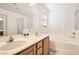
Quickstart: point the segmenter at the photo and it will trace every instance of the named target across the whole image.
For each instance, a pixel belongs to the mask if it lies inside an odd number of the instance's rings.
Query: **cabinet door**
[[[34,46],[34,55],[36,55],[36,43]]]
[[[37,49],[37,55],[42,55],[42,47],[38,48],[40,49]]]
[[[44,39],[43,42],[43,55],[47,55],[48,54],[49,46],[49,37],[48,37]]]
[[[37,48],[38,50],[41,46],[42,48],[42,41],[41,41],[37,43]]]

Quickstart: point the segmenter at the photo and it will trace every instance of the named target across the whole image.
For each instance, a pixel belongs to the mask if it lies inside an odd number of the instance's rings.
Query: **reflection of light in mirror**
[[[29,3],[29,6],[36,6],[37,3]]]
[[[0,18],[0,22],[1,21],[4,19]]]

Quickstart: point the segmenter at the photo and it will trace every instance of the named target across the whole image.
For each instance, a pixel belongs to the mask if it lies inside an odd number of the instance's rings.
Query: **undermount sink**
[[[0,48],[1,51],[11,50],[22,46],[22,45],[26,45],[24,44],[28,42],[24,41],[13,41],[15,42],[11,42],[6,44],[1,47]]]

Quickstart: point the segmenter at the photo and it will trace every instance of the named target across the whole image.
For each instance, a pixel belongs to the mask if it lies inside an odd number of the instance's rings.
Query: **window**
[[[43,12],[41,12],[40,15],[40,26],[45,27],[47,27],[48,21],[47,17],[47,13]]]

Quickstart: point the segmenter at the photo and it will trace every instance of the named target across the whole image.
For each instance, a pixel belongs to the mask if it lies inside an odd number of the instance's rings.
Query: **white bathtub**
[[[76,39],[72,38],[71,37],[71,36],[60,34],[54,34],[50,35],[50,50],[57,52],[55,53],[59,55],[59,54],[63,54],[61,55],[66,54],[71,54],[69,55],[75,54],[79,54],[79,39],[77,38],[78,39],[74,38]]]

